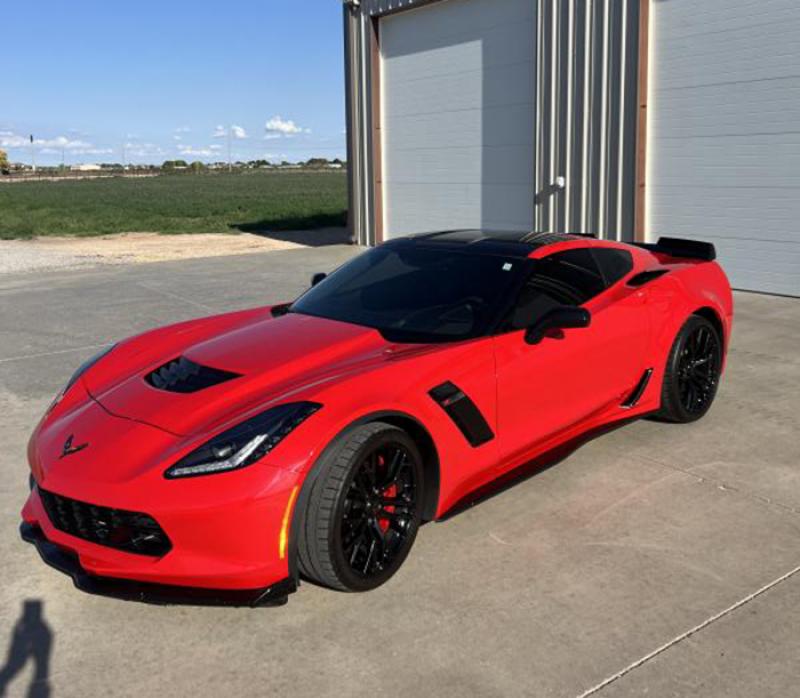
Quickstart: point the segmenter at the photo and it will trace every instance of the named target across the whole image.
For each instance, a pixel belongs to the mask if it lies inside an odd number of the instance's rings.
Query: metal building
[[[800,296],[800,4],[790,0],[588,0],[346,0],[345,17],[351,227],[358,243],[372,244],[401,235],[436,229],[484,228],[593,233],[610,239],[643,240],[665,235],[712,240],[736,288]]]

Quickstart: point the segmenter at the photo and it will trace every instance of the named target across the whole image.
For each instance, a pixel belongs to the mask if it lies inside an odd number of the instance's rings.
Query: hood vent
[[[238,377],[240,374],[200,365],[185,357],[180,357],[165,364],[147,375],[144,380],[156,389],[177,393],[194,393]]]

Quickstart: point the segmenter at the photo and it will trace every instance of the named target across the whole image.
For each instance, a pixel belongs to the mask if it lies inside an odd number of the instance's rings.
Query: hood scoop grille
[[[239,377],[239,374],[198,364],[185,357],[179,357],[161,366],[145,376],[145,381],[154,388],[169,392],[186,394],[200,391]]]

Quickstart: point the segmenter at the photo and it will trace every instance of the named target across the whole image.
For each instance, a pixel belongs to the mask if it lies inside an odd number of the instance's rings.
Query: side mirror
[[[317,285],[327,277],[327,273],[319,272],[313,275],[311,281],[311,286],[313,287]]]
[[[571,306],[561,306],[552,309],[539,318],[526,330],[525,341],[529,344],[538,344],[549,330],[573,328],[585,328],[591,324],[591,315],[589,311],[583,308]]]

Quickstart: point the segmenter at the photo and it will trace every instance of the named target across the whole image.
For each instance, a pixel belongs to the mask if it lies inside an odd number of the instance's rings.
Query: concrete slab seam
[[[110,342],[103,343],[88,345],[67,349],[48,352],[37,353],[4,358],[0,358],[0,364],[5,363],[52,356],[83,351],[93,349],[97,349],[108,346],[112,343]]]
[[[577,698],[586,698],[597,693],[639,667],[686,639],[724,617],[732,613],[781,583],[787,580],[800,571],[800,566],[798,566],[783,575],[772,581],[730,606],[667,642],[648,654],[630,664],[621,670],[580,694]]]

